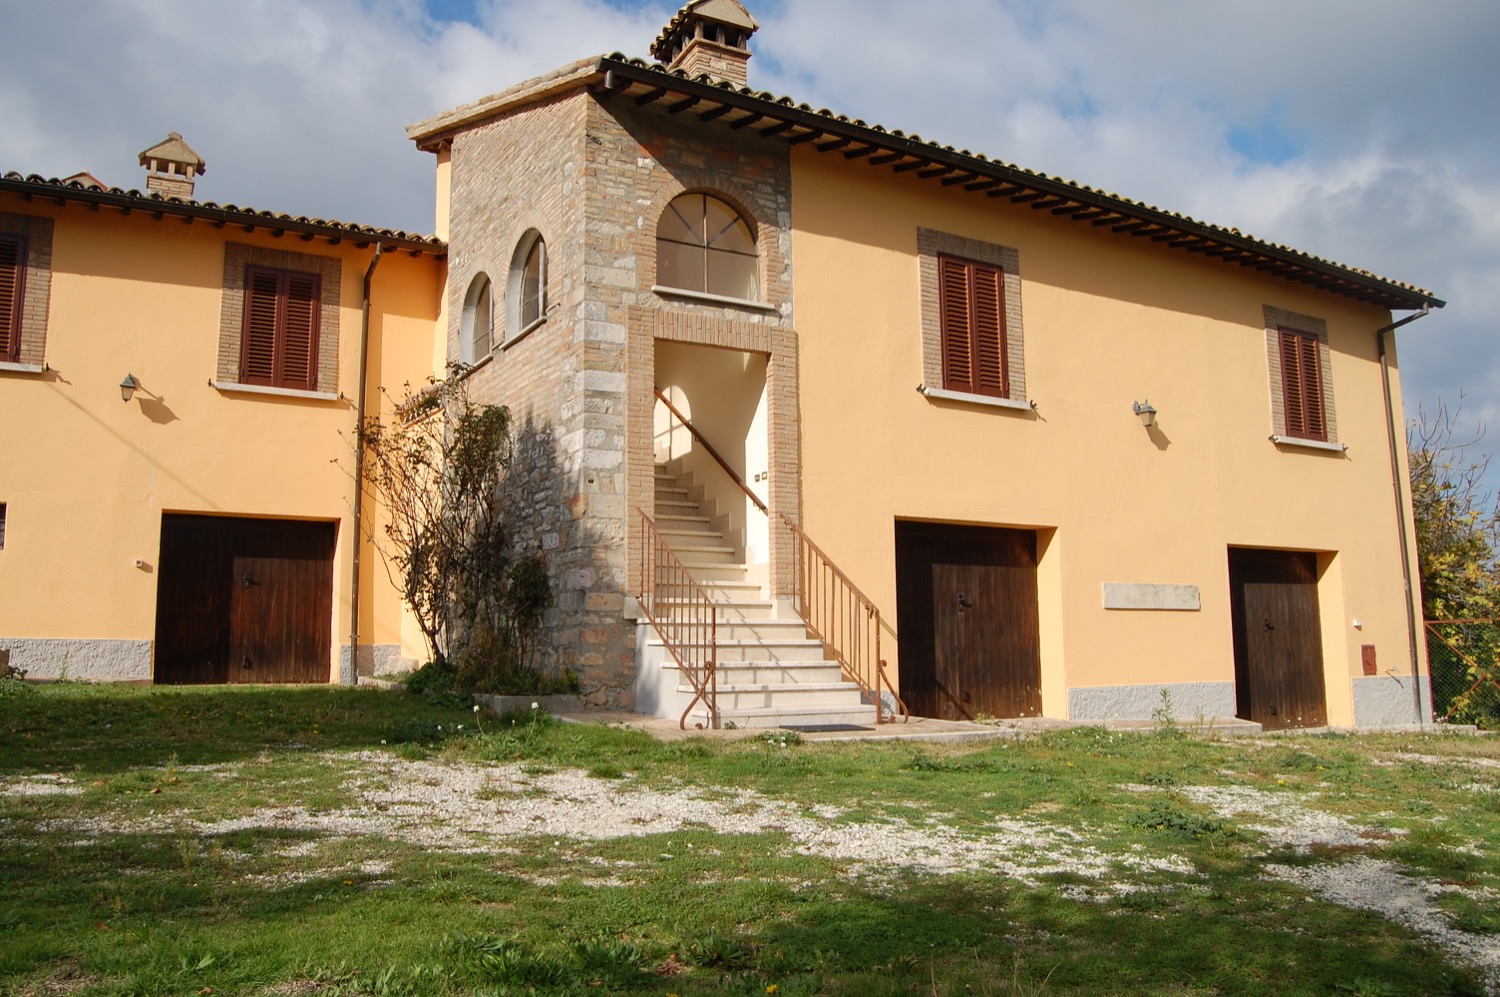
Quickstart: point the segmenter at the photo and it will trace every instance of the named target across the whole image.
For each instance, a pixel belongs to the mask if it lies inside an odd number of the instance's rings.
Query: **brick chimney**
[[[747,41],[760,26],[738,0],[692,0],[676,14],[651,47],[652,56],[672,69],[681,69],[690,76],[704,75],[743,87],[748,85],[747,64],[751,56]]]
[[[187,200],[191,199],[194,191],[196,176],[205,172],[205,162],[194,150],[185,143],[179,133],[171,132],[165,140],[139,153],[139,164],[148,169],[146,192]]]

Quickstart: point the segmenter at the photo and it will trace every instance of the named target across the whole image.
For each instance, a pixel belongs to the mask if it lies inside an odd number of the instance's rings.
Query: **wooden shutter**
[[[974,386],[971,341],[968,265],[960,261],[940,257],[941,337],[943,359],[944,389],[973,392]]]
[[[1283,410],[1286,436],[1327,441],[1327,430],[1321,376],[1320,344],[1317,337],[1294,330],[1280,329],[1279,346],[1282,380]]]
[[[969,261],[939,257],[941,339],[945,389],[1003,397],[1008,395],[1008,372],[1004,314],[1004,272],[997,268]]]
[[[250,266],[246,271],[241,376],[241,383],[304,390],[317,390],[320,294],[320,277],[315,274]]]
[[[287,288],[285,296],[284,341],[281,386],[309,391],[316,390],[319,322],[319,276],[314,274],[290,272],[285,274]]]
[[[21,331],[22,303],[25,273],[26,241],[18,236],[0,235],[0,360],[19,363]]]
[[[277,386],[278,303],[282,288],[282,274],[277,271],[255,267],[247,267],[245,283],[245,315],[242,332],[242,350],[241,383],[264,386]]]

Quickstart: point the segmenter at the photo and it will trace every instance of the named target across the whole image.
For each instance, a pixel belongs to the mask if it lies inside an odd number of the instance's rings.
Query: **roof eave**
[[[636,84],[697,99],[694,110],[708,114],[716,109],[696,104],[706,101],[763,115],[770,127],[763,129],[793,143],[849,140],[855,154],[872,161],[895,153],[900,160],[925,161],[922,172],[973,173],[970,184],[995,180],[1005,195],[1062,213],[1103,212],[1101,224],[1141,224],[1145,230],[1133,232],[1160,241],[1173,241],[1193,252],[1210,252],[1236,262],[1395,310],[1444,307],[1445,302],[1427,291],[1225,229],[1057,178],[1036,174],[1014,166],[847,119],[781,98],[644,64],[616,54],[598,59],[595,74],[601,95],[618,94]]]
[[[340,223],[240,208],[234,205],[220,206],[211,202],[196,202],[115,188],[102,190],[85,187],[80,184],[46,180],[35,176],[2,175],[0,179],[0,193],[14,194],[28,200],[51,200],[61,205],[79,203],[99,207],[112,207],[127,213],[139,211],[155,215],[159,219],[172,215],[189,222],[203,220],[219,228],[238,225],[247,232],[262,230],[277,235],[294,234],[308,241],[319,238],[336,245],[346,241],[362,249],[378,243],[388,251],[404,251],[413,255],[446,258],[449,247],[443,240],[352,223]]]

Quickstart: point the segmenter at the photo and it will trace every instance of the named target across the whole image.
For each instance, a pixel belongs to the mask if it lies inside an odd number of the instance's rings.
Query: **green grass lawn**
[[[1327,736],[1217,740],[1169,727],[1136,734],[1084,729],[961,745],[801,742],[794,737],[657,742],[638,732],[529,717],[498,719],[396,693],[324,688],[118,688],[0,683],[0,995],[596,994],[960,995],[1067,994],[1477,994],[1500,961],[1500,741],[1461,736]],[[1423,917],[1380,913],[1381,900],[1409,890]]]

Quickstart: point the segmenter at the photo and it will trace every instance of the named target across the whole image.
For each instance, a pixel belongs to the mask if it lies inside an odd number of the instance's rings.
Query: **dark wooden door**
[[[1326,725],[1326,705],[1315,553],[1250,549],[1230,549],[1229,554],[1237,704],[1237,716],[1260,723],[1268,729]]]
[[[1041,714],[1035,532],[1029,531],[897,522],[897,574],[901,691],[909,707],[918,715],[946,719],[969,719],[979,715],[1010,718]]]
[[[160,683],[327,683],[330,672],[334,523],[170,515],[163,516],[157,607],[155,680]]]

